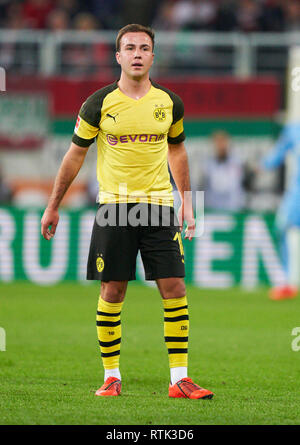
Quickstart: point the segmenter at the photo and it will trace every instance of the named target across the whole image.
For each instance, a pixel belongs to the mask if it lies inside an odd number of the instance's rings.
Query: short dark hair
[[[120,45],[121,39],[126,33],[133,32],[143,32],[147,34],[151,39],[152,41],[152,51],[154,48],[154,31],[149,27],[143,26],[145,25],[135,24],[128,24],[119,30],[116,40],[116,52],[120,51]]]

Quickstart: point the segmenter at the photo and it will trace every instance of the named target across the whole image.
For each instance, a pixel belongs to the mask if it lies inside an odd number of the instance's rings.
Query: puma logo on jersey
[[[112,118],[116,124],[116,118],[118,115],[118,113],[114,115],[116,116],[114,116],[112,115],[108,113],[107,112],[106,116]]]

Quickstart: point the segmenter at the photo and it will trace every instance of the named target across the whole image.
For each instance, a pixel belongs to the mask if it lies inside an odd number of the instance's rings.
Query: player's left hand
[[[196,226],[195,227],[195,222],[192,205],[182,203],[178,211],[178,218],[180,227],[180,231],[182,231],[184,222],[184,220],[187,224],[185,231],[184,239],[189,239],[190,241],[194,237]]]
[[[55,234],[57,225],[58,225],[59,219],[59,215],[58,210],[49,208],[47,207],[45,211],[41,220],[41,233],[44,238],[48,241],[52,239]],[[48,228],[51,227],[51,229]]]

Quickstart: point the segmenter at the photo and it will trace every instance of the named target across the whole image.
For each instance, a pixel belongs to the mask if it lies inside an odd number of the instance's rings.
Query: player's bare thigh
[[[156,282],[161,295],[163,299],[180,298],[185,296],[186,294],[186,290],[184,280],[183,278],[175,277],[171,277],[169,278],[165,278],[157,279]]]
[[[114,303],[118,303],[123,301],[125,297],[126,292],[128,283],[128,281],[110,281],[106,282],[102,281],[101,284],[101,295],[102,299],[108,302]]]

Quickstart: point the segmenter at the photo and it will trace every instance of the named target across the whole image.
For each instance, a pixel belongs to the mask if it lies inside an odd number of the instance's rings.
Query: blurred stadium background
[[[96,209],[95,146],[91,146],[86,163],[64,200],[60,226],[51,246],[42,240],[40,234],[40,216],[45,206],[60,162],[69,145],[79,107],[89,94],[116,79],[119,72],[114,56],[114,42],[118,28],[128,23],[139,23],[153,26],[156,32],[155,64],[152,71],[152,78],[178,93],[185,103],[185,118],[186,144],[189,155],[193,190],[205,190],[207,198],[204,235],[186,244],[187,281],[201,287],[216,287],[278,285],[284,283],[284,272],[279,251],[275,225],[275,214],[289,175],[286,167],[267,172],[258,168],[261,160],[272,147],[283,126],[287,104],[287,70],[290,47],[300,44],[300,2],[296,0],[151,0],[0,0],[0,65],[6,71],[6,91],[0,92],[0,281],[28,280],[38,284],[54,284],[66,280],[85,281],[85,266],[91,226]],[[221,176],[213,163],[217,150],[229,150],[230,158],[227,174]],[[144,276],[139,262],[138,277],[142,282]]]

